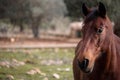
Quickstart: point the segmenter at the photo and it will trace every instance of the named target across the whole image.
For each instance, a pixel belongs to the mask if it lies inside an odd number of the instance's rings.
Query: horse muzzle
[[[89,60],[88,59],[84,59],[81,63],[78,59],[78,65],[81,70],[86,73],[91,73],[92,71],[92,69],[88,68],[89,62]]]

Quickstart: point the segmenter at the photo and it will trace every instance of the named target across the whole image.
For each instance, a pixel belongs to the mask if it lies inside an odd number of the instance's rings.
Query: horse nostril
[[[81,69],[84,70],[86,69],[89,63],[89,60],[88,59],[84,59],[81,63],[78,59],[78,64]]]

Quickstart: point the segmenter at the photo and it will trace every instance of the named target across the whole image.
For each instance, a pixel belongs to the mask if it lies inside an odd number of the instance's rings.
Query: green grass
[[[18,61],[25,62],[25,65],[17,66],[12,66],[8,67],[4,66],[0,66],[0,80],[8,80],[7,77],[7,75],[12,75],[14,78],[14,80],[45,80],[49,79],[47,80],[58,80],[53,77],[54,72],[55,73],[59,75],[60,77],[60,79],[57,79],[60,80],[73,80],[72,67],[72,62],[74,55],[74,49],[20,49],[14,50],[16,49],[12,50],[8,49],[9,50],[0,50],[0,62],[7,61],[11,62],[11,61],[15,60],[14,59]],[[36,68],[40,70],[41,72],[47,74],[45,75],[37,74],[31,75],[27,74],[27,72],[35,68]],[[50,60],[56,62],[54,63],[49,64],[50,62]],[[67,71],[65,70],[69,68],[69,69],[71,70]],[[58,60],[58,64],[57,62]],[[44,78],[48,78],[46,79]],[[61,70],[58,70],[59,69]]]

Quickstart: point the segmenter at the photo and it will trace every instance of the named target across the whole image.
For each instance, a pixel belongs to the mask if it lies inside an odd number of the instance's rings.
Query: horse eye
[[[101,34],[103,30],[103,28],[101,27],[97,29],[97,34]]]

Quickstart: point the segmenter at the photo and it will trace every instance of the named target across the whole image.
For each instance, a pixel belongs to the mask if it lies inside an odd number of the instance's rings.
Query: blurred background
[[[120,0],[93,0],[95,1],[87,0],[0,0],[0,80],[57,80],[55,79],[64,80],[73,80],[72,73],[72,60],[74,56],[74,49],[81,37],[81,31],[83,19],[84,17],[81,11],[81,7],[83,3],[86,3],[89,7],[96,6],[97,6],[98,2],[100,1],[104,3],[106,7],[107,11],[107,14],[111,20],[113,24],[114,28],[114,32],[119,36],[120,36],[120,9],[119,4],[120,6]]]
[[[46,36],[46,37],[55,36],[76,37],[80,37],[80,33],[72,34],[71,36],[72,31],[77,28],[79,33],[80,26],[81,26],[80,22],[82,22],[83,14],[82,16],[81,7],[82,3],[86,3],[89,7],[94,6],[96,6],[99,1],[101,1],[101,0],[90,1],[90,0],[50,0],[12,0],[0,0],[0,38],[4,37],[2,38],[8,37],[8,38],[12,37],[16,37],[35,38],[42,38]],[[107,13],[110,18],[115,25],[115,33],[119,35],[119,24],[120,15],[119,17],[120,12],[120,8],[119,5],[120,1],[118,0],[113,1],[111,0],[102,0],[103,4],[104,3],[107,9]],[[74,26],[79,26],[77,27]]]

